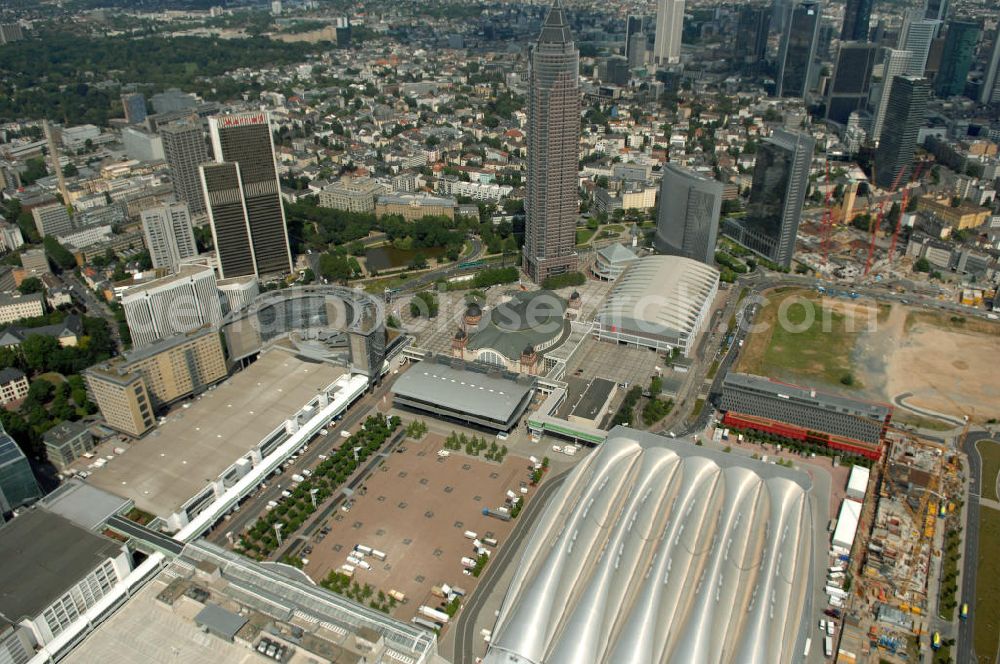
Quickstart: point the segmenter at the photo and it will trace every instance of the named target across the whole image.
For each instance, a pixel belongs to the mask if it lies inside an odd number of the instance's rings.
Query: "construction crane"
[[[909,186],[904,189],[900,212],[897,218],[892,238],[888,255],[890,263],[894,261],[895,252],[901,227],[902,217],[907,210],[911,188]],[[924,168],[927,162],[920,161],[917,166],[911,179],[911,183],[918,182]]]
[[[830,177],[830,165],[828,159],[825,162],[826,191],[825,198],[825,208],[822,223],[822,238],[821,242],[822,252],[822,262],[824,266],[827,264],[833,224],[833,218],[831,198]]]
[[[867,256],[864,272],[865,277],[869,274],[872,265],[877,235],[877,232],[883,221],[884,217],[884,209],[885,199],[880,200],[878,212],[874,221],[870,218],[869,226],[871,231]],[[896,192],[903,175],[904,167],[901,166],[896,176],[889,189],[890,195]],[[873,164],[872,173],[872,178],[875,179],[875,168]],[[870,208],[869,215],[874,211]],[[868,200],[871,201],[870,195]]]

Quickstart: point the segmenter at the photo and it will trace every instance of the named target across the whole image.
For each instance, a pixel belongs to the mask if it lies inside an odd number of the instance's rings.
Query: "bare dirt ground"
[[[755,322],[762,330],[751,334],[739,361],[740,370],[811,386],[821,385],[849,396],[894,403],[895,398],[906,394],[905,404],[924,411],[960,418],[965,414],[978,423],[1000,415],[1000,382],[996,381],[994,363],[1000,355],[1000,325],[979,319],[953,319],[950,315],[927,312],[900,305],[822,297],[810,291],[794,289],[774,291]],[[787,306],[794,297],[815,308],[814,325],[803,324],[802,305]],[[933,425],[939,422],[896,407],[900,418]],[[840,380],[849,373],[855,378],[850,386]]]
[[[529,479],[528,460],[509,455],[501,465],[455,452],[445,459],[438,458],[444,437],[430,432],[420,442],[406,441],[406,452],[391,455],[366,484],[365,493],[357,495],[349,512],[339,512],[329,521],[333,531],[320,542],[314,542],[305,571],[317,582],[342,565],[356,544],[362,544],[387,553],[384,564],[368,556],[372,570],[356,569],[354,580],[386,592],[397,589],[408,598],[392,612],[395,617],[406,621],[415,616],[420,605],[437,606],[441,600],[430,593],[431,587],[445,583],[472,592],[478,580],[462,573],[461,557],[475,558],[471,540],[464,536],[464,531],[474,531],[481,537],[495,537],[502,548],[514,524],[482,515],[483,507],[495,508],[502,505],[508,488],[517,492],[521,482]],[[495,556],[497,547],[488,547]]]

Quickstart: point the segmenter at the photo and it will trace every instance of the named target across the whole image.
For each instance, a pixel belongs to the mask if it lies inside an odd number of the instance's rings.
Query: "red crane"
[[[910,193],[910,186],[904,190],[899,216],[897,218],[895,227],[891,242],[888,256],[890,263],[894,261],[894,253],[897,245],[899,233],[901,228],[902,215],[907,211]],[[919,182],[923,170],[927,162],[919,161],[910,182]]]
[[[884,210],[885,198],[880,201],[876,220],[874,224],[870,219],[870,230],[871,232],[864,274],[866,277],[869,273],[872,265],[876,239],[878,230],[884,218]],[[889,190],[890,195],[897,190],[905,168],[901,167],[898,172]],[[873,165],[873,179],[874,181],[875,168]]]

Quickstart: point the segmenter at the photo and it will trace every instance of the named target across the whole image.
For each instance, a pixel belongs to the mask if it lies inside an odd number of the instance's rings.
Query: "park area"
[[[997,486],[1000,473],[1000,443],[987,439],[976,442],[977,450],[981,458],[981,482],[980,493],[982,498],[995,501],[1000,499]]]
[[[508,490],[520,496],[520,487],[530,485],[531,477],[528,461],[518,457],[490,454],[491,458],[504,458],[500,462],[469,456],[459,451],[446,450],[446,438],[431,432],[418,441],[409,440],[386,459],[343,509],[339,510],[313,538],[304,571],[313,579],[348,595],[357,594],[362,598],[405,597],[382,607],[404,621],[415,617],[421,604],[437,608],[443,601],[432,594],[432,588],[446,584],[472,592],[477,582],[476,576],[464,574],[462,558],[477,559],[473,540],[466,533],[473,532],[482,540],[496,540],[499,545],[484,543],[495,557],[498,545],[503,546],[515,523],[482,514],[484,508],[495,509],[504,505]],[[384,560],[370,555],[361,559],[367,566],[347,561],[359,544],[384,554]],[[347,563],[354,568],[351,579],[338,578],[337,572]]]
[[[1000,325],[983,320],[917,310],[900,304],[879,303],[869,299],[834,298],[794,287],[764,292],[765,299],[739,360],[738,370],[806,386],[832,390],[861,398],[894,403],[897,407],[896,421],[928,428],[947,429],[958,425],[965,414],[978,423],[1000,416],[1000,389],[993,377],[993,361],[1000,351]],[[913,410],[900,408],[903,403]]]
[[[1000,639],[1000,576],[996,572],[996,552],[1000,550],[1000,510],[980,506],[979,551],[976,580],[976,596],[973,608],[974,614],[974,646],[978,662],[982,664],[992,664],[996,661]]]

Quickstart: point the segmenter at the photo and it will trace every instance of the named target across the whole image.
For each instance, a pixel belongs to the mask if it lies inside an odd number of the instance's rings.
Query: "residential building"
[[[819,392],[814,389],[783,383],[769,378],[729,371],[723,381],[720,408],[724,413],[723,426],[762,431],[811,444],[826,447],[875,460],[880,459],[883,439],[891,420],[894,408],[886,404],[875,403]]]
[[[0,252],[15,251],[25,244],[22,233],[19,226],[13,223],[4,221],[0,221]],[[3,182],[0,182],[1,187]]]
[[[762,142],[757,152],[747,214],[744,219],[728,219],[723,231],[738,242],[783,267],[790,268],[795,246],[801,212],[807,188],[811,161],[815,142],[808,134],[776,130],[772,136]]]
[[[657,0],[657,10],[653,57],[653,62],[658,65],[674,64],[680,62],[680,55],[685,4],[685,0]]]
[[[854,41],[859,42],[867,42],[869,32],[871,11],[875,0],[846,0],[844,18],[840,38],[842,42]]]
[[[181,399],[199,394],[228,376],[228,365],[218,330],[206,326],[189,334],[168,339],[132,352],[103,364],[89,368],[84,373],[90,392],[109,426],[135,437],[139,437],[155,425],[155,412]]]
[[[146,209],[141,214],[146,246],[149,251],[154,268],[166,268],[175,272],[183,260],[199,255],[191,223],[188,205],[183,202],[177,202]]]
[[[927,79],[909,76],[897,76],[892,83],[884,127],[874,159],[874,179],[876,184],[883,189],[898,188],[899,183],[907,183],[912,170],[918,132],[925,122],[927,105],[930,94],[929,84]]]
[[[692,259],[713,266],[724,183],[699,175],[694,172],[668,162],[662,169],[660,200],[654,244],[658,252]]]
[[[820,4],[813,0],[805,0],[791,5],[789,17],[782,32],[779,50],[779,72],[777,81],[776,96],[804,98],[813,83],[813,78],[821,12]]]
[[[424,194],[404,194],[400,195],[380,195],[376,201],[375,210],[376,217],[380,218],[387,215],[400,215],[407,221],[412,221],[429,216],[441,216],[454,219],[457,200],[450,198],[436,197]]]
[[[934,80],[934,88],[936,96],[943,98],[964,94],[969,71],[975,56],[976,47],[980,36],[980,25],[974,22],[953,20],[948,23],[948,30],[945,38],[940,67]]]
[[[898,76],[906,74],[909,70],[913,55],[912,51],[882,48],[882,77],[880,82],[872,89],[869,102],[872,109],[872,123],[869,137],[873,143],[877,143],[880,138],[885,121],[893,81]]]
[[[22,266],[27,273],[32,276],[38,276],[51,273],[50,265],[44,249],[29,249],[24,251],[20,254],[20,258]]]
[[[765,65],[772,10],[769,6],[757,5],[744,5],[740,7],[734,43],[734,62],[744,74],[753,75],[760,73]]]
[[[151,406],[143,377],[139,374],[128,374],[120,376],[101,371],[93,367],[82,372],[87,384],[89,397],[98,407],[108,426],[133,437],[138,438],[154,427],[156,422],[154,411]]]
[[[43,496],[33,473],[30,463],[24,453],[0,423],[0,516],[34,502]],[[0,593],[0,597],[8,596],[10,589],[6,584],[0,584],[5,592]],[[5,562],[4,569],[12,561],[6,556],[1,558]],[[0,543],[4,542],[6,535],[0,531]],[[7,616],[4,612],[0,609],[0,616]]]
[[[904,13],[904,19],[897,43],[900,50],[909,51],[911,56],[906,68],[905,73],[912,76],[924,76],[932,43],[941,25],[941,21],[924,17],[919,10],[909,10]],[[892,80],[888,77],[883,80]]]
[[[126,122],[131,125],[138,124],[144,122],[147,116],[147,110],[145,96],[141,93],[128,93],[121,95],[121,101],[123,108]]]
[[[6,405],[20,400],[26,397],[29,387],[29,383],[25,374],[19,369],[15,367],[5,367],[0,370],[0,405],[6,406]]]
[[[42,238],[51,235],[60,235],[70,233],[73,229],[72,221],[66,207],[58,202],[53,204],[32,208],[32,213],[37,231]]]
[[[24,37],[22,28],[19,23],[4,23],[0,25],[0,45],[22,40]]]
[[[241,198],[243,200],[252,251],[250,255],[254,265],[254,273],[257,277],[284,275],[292,271],[292,260],[275,159],[273,142],[269,118],[267,112],[253,112],[219,116],[208,119],[215,158],[218,163],[237,164]],[[218,237],[219,233],[209,201],[214,236]],[[224,276],[244,276],[244,273],[232,274],[223,268]]]
[[[190,122],[179,122],[164,126],[159,129],[164,154],[177,197],[188,204],[191,214],[197,215],[206,211],[205,195],[202,189],[198,170],[198,166],[210,160],[200,123]]]
[[[462,196],[471,198],[478,201],[498,202],[511,194],[513,190],[512,186],[492,183],[469,182],[450,177],[445,177],[437,181],[437,192],[451,196]]]
[[[61,322],[50,325],[29,328],[16,325],[11,325],[0,331],[0,347],[17,347],[29,336],[35,335],[40,336],[48,336],[56,339],[61,347],[72,347],[77,345],[83,333],[83,326],[81,316],[74,314],[69,314]]]
[[[370,178],[352,178],[346,177],[325,187],[318,194],[319,206],[357,213],[372,213],[375,209],[375,201],[377,196],[385,192],[385,188]]]
[[[0,555],[5,563],[0,570],[0,586],[6,591],[0,594],[0,613],[15,631],[24,634],[33,647],[49,644],[131,572],[131,558],[126,544],[103,536],[75,524],[67,518],[39,508],[28,511],[4,526],[0,532]]]
[[[877,45],[866,42],[841,42],[839,49],[833,77],[829,85],[826,114],[827,119],[842,125],[846,125],[852,112],[863,110],[869,98],[872,78],[872,73],[878,52]]]
[[[92,422],[84,420],[73,422],[63,422],[42,434],[47,458],[58,471],[64,472],[74,461],[93,450],[96,444],[96,438],[91,430]]]
[[[0,293],[0,325],[10,323],[21,319],[42,316],[45,312],[45,302],[43,293],[22,294],[16,293]]]
[[[214,270],[208,266],[186,264],[180,266],[175,274],[127,288],[120,297],[134,347],[140,348],[179,334],[185,334],[206,325],[217,328],[222,322],[222,310]]]
[[[524,268],[529,277],[539,283],[551,275],[574,271],[578,265],[575,247],[576,220],[578,209],[578,163],[581,97],[579,83],[579,53],[575,46],[561,3],[556,2],[548,13],[537,44],[530,55],[527,148],[526,217],[524,255]]]

